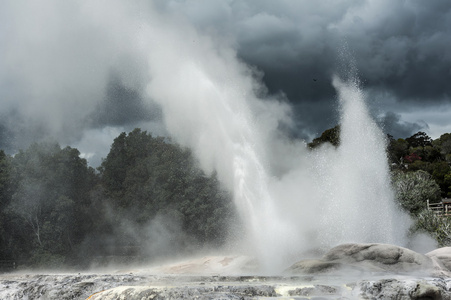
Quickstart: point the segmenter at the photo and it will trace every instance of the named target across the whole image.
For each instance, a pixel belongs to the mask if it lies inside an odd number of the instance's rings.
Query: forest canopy
[[[105,257],[131,257],[148,260],[177,253],[184,253],[201,247],[222,245],[228,235],[229,221],[236,218],[230,195],[221,188],[215,174],[207,175],[199,169],[190,151],[161,137],[154,137],[147,132],[136,129],[129,133],[121,133],[114,141],[108,154],[97,171],[87,165],[87,161],[81,157],[78,150],[70,147],[62,148],[57,143],[43,143],[35,144],[11,157],[0,151],[0,246],[0,260],[14,260],[28,266],[58,267],[63,265],[85,267],[94,262],[101,263]]]

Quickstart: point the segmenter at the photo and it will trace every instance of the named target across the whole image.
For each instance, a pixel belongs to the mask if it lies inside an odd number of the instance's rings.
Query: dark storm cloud
[[[447,1],[434,1],[430,2],[420,1],[393,1],[383,5],[373,1],[364,9],[349,12],[336,27],[348,33],[349,44],[355,49],[356,60],[363,78],[368,86],[380,87],[391,90],[401,101],[433,102],[450,101],[451,87],[448,83],[450,76],[451,54],[445,50],[451,46],[451,3]],[[351,30],[356,26],[361,30]]]
[[[330,83],[331,74],[340,71],[340,52],[345,44],[354,57],[364,88],[391,94],[395,106],[400,107],[396,103],[412,104],[419,108],[444,103],[451,103],[451,52],[446,49],[451,49],[451,4],[448,0],[426,1],[415,0],[407,1],[354,1],[350,0],[338,1],[188,1],[165,1],[164,8],[185,16],[206,32],[215,32],[235,40],[238,55],[246,62],[257,67],[265,73],[263,80],[271,92],[283,91],[293,103],[297,103],[299,108],[317,106],[317,110],[313,109],[307,110],[300,109],[297,113],[300,118],[317,120],[309,126],[317,132],[327,128],[330,118],[323,114],[332,112],[320,107],[334,97],[335,92]],[[401,121],[393,124],[401,126],[400,132],[408,132]]]
[[[382,129],[387,133],[391,135],[395,138],[405,138],[409,137],[414,133],[423,130],[428,127],[426,124],[414,123],[402,121],[400,115],[392,112],[388,112],[381,116],[378,120],[380,124]]]
[[[146,2],[109,1],[65,1],[43,0],[37,1],[9,0],[0,3],[0,146],[11,149],[25,146],[34,139],[52,137],[63,143],[76,143],[81,139],[93,144],[88,136],[94,129],[98,135],[106,133],[112,135],[126,127],[141,126],[154,117],[155,107],[149,107],[150,99],[145,99],[145,89],[150,80],[146,56],[158,46],[139,42],[143,24],[148,24],[154,7],[159,15],[167,21],[166,25],[186,21],[187,26],[193,25],[201,34],[213,37],[216,42],[232,47],[243,62],[262,71],[262,81],[268,88],[270,94],[284,93],[294,106],[295,126],[293,136],[310,139],[337,123],[335,92],[330,82],[332,74],[341,71],[340,53],[346,47],[354,59],[365,90],[369,92],[368,102],[385,105],[376,115],[386,115],[386,127],[397,133],[410,135],[419,126],[428,127],[438,135],[451,129],[444,112],[451,111],[451,29],[451,2],[447,0],[424,1],[420,0],[393,1],[385,0],[343,0],[331,1],[283,0],[279,1],[265,0],[158,0]],[[116,83],[112,84],[111,69],[117,74]],[[433,117],[436,107],[441,113],[439,120]],[[427,108],[428,113],[424,117],[420,114]],[[178,51],[184,53],[183,46]]]

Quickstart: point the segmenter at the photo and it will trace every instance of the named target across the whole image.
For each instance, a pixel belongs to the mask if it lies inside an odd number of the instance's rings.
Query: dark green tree
[[[451,198],[451,171],[445,175],[444,178],[444,182],[447,187],[448,193],[447,191],[446,197],[447,197]]]
[[[431,171],[432,177],[440,187],[442,197],[446,197],[451,191],[449,183],[447,179],[447,175],[451,173],[451,168],[449,164],[445,161],[440,161],[431,164]]]
[[[340,140],[340,125],[338,125],[330,129],[325,130],[321,135],[320,137],[316,138],[310,143],[309,142],[308,147],[312,149],[317,147],[327,142],[331,144],[336,147],[339,146]]]
[[[392,136],[388,135],[388,143],[387,150],[388,156],[390,163],[394,164],[399,165],[404,163],[404,157],[409,154],[408,150],[409,146],[407,141],[401,138],[395,140]]]
[[[432,144],[432,140],[425,132],[421,132],[422,131],[415,133],[415,134],[408,138],[406,138],[406,140],[410,147],[414,148],[418,147],[422,147],[423,148],[427,146],[431,146]]]
[[[451,163],[451,133],[446,133],[442,135],[441,134],[440,138],[433,141],[433,146],[434,144],[435,148],[439,149],[441,154],[445,160],[449,163]]]
[[[16,241],[25,241],[23,245],[15,245],[23,250],[18,251],[17,259],[28,260],[33,264],[58,265],[70,257],[76,250],[76,245],[80,244],[89,226],[89,219],[85,213],[90,204],[89,193],[95,181],[94,171],[87,166],[86,160],[81,158],[78,150],[68,147],[61,149],[57,143],[41,143],[32,145],[25,151],[21,151],[12,159],[12,179],[16,184],[8,208],[9,214],[13,217],[15,222],[22,224],[22,230],[13,233]]]
[[[0,260],[9,260],[13,258],[13,252],[11,232],[12,232],[12,227],[11,229],[12,222],[10,214],[8,214],[7,208],[11,200],[11,190],[12,186],[10,178],[11,169],[10,168],[10,158],[5,154],[3,150],[0,150]]]
[[[99,168],[101,178],[103,185],[105,198],[110,205],[108,209],[112,212],[109,219],[103,226],[103,232],[115,233],[115,248],[122,248],[126,245],[142,245],[147,233],[141,229],[147,227],[154,219],[164,220],[179,224],[183,231],[190,239],[201,245],[217,245],[223,243],[227,235],[228,222],[234,215],[233,205],[229,194],[222,190],[215,174],[209,176],[200,170],[190,151],[160,137],[154,137],[146,132],[136,129],[128,134],[122,133],[114,140],[111,150]],[[132,234],[126,230],[119,230],[114,226],[125,222],[135,229]]]

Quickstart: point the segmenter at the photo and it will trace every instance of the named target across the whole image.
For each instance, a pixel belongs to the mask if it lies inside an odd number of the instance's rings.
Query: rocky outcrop
[[[292,265],[284,276],[259,276],[243,275],[258,267],[254,259],[241,256],[206,256],[164,266],[142,269],[130,269],[110,273],[70,274],[22,274],[16,273],[0,274],[0,299],[15,299],[58,300],[81,299],[97,300],[112,299],[144,300],[153,299],[259,299],[396,299],[400,300],[415,299],[451,300],[451,277],[448,270],[451,260],[451,248],[442,248],[423,255],[402,247],[382,244],[345,244],[333,248],[320,259],[314,260],[303,260]]]
[[[430,257],[431,259],[436,260],[442,264],[443,268],[446,268],[446,271],[451,271],[451,247],[444,247],[442,248],[436,249],[426,254],[426,256]]]
[[[179,299],[220,299],[225,300],[240,299],[244,300],[257,299],[396,299],[403,300],[412,299],[451,300],[451,279],[445,278],[388,277],[369,280],[361,278],[353,281],[344,276],[290,276],[286,277],[256,276],[188,276],[178,275],[166,276],[127,274],[99,274],[23,275],[0,275],[0,299],[66,300],[81,299],[97,300],[120,299],[134,300]]]
[[[448,290],[447,286],[449,283],[442,279],[419,280],[409,279],[400,280],[391,278],[392,279],[382,279],[369,281],[365,280],[359,283],[360,295],[363,299],[386,299],[409,300],[413,299],[446,300],[451,299],[451,294]]]
[[[303,260],[296,263],[285,271],[289,274],[322,274],[326,273],[339,274],[362,273],[371,273],[376,274],[380,273],[403,274],[431,275],[433,276],[442,271],[442,266],[430,257],[413,251],[409,249],[393,245],[385,244],[344,244],[333,248],[329,251],[319,260]]]

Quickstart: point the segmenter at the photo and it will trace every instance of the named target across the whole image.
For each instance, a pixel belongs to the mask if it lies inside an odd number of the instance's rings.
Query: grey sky
[[[234,50],[239,58],[247,64],[258,69],[270,94],[284,93],[294,109],[296,127],[292,131],[293,136],[309,140],[337,123],[335,92],[331,84],[331,74],[340,72],[342,62],[340,57],[344,47],[352,54],[372,112],[384,125],[385,130],[396,137],[407,137],[420,130],[425,131],[434,138],[451,130],[451,2],[447,0],[376,0],[305,1],[295,0],[224,1],[208,0],[139,1],[132,5],[127,1],[37,1],[7,0],[0,3],[0,148],[13,152],[35,140],[52,137],[61,143],[86,148],[79,150],[92,156],[104,156],[115,133],[138,126],[163,134],[159,108],[146,99],[145,88],[149,79],[146,51],[152,51],[158,45],[138,45],[136,40],[141,28],[152,16],[151,10],[173,23],[189,24],[202,35],[213,37],[217,43],[223,43]],[[95,145],[93,140],[103,141]]]

